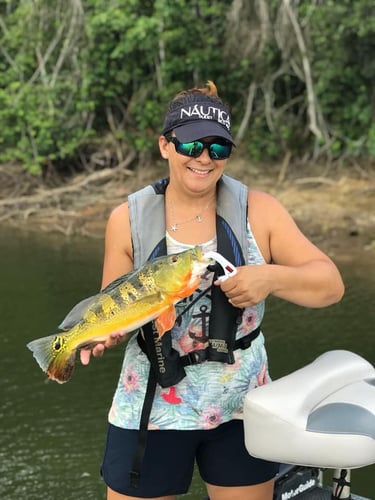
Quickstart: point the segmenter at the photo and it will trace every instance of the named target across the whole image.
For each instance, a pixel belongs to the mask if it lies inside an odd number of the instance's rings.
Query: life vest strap
[[[140,472],[146,446],[149,417],[151,412],[156,386],[157,382],[151,366],[150,367],[145,397],[142,409],[140,421],[140,427],[139,429],[137,447],[133,459],[132,469],[129,473],[130,477],[130,483],[133,488],[138,488],[140,483]]]
[[[208,348],[204,349],[194,350],[185,355],[180,357],[180,361],[184,367],[186,366],[200,364],[208,359]],[[233,350],[241,349],[244,350],[250,347],[253,340],[255,340],[259,335],[261,331],[260,326],[259,326],[248,334],[241,338],[236,340],[234,344]]]
[[[194,350],[183,356],[180,356],[179,361],[184,368],[186,366],[200,364],[208,359],[208,348],[204,348],[206,349]],[[234,346],[234,350],[240,349],[244,350],[250,347],[252,342],[258,337],[261,331],[260,325],[258,327],[243,337],[239,339],[235,340]],[[144,353],[147,354],[147,349],[145,340],[140,333],[137,337],[137,341],[139,346]]]

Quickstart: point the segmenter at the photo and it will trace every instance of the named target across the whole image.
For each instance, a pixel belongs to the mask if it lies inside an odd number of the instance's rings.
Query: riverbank
[[[251,165],[238,160],[228,163],[227,173],[240,179],[254,189],[265,190],[273,194],[287,207],[305,234],[333,257],[350,260],[359,255],[366,257],[375,254],[375,174],[370,170],[357,170],[350,174],[324,172],[322,168],[303,168],[286,172],[281,166],[280,170]],[[26,174],[16,182],[1,170],[0,181],[2,188],[0,195],[0,227],[10,227],[23,231],[58,232],[70,237],[78,235],[93,238],[103,238],[106,220],[113,207],[125,200],[129,193],[165,175],[165,165],[161,164],[154,167],[131,170],[107,169],[82,176],[76,176],[68,183],[63,184],[49,179],[42,185]]]

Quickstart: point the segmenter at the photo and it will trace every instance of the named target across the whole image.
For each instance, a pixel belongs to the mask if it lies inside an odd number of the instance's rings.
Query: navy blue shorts
[[[196,461],[202,480],[213,485],[224,486],[241,486],[257,484],[270,480],[277,475],[279,464],[251,457],[245,448],[243,425],[242,420],[233,420],[212,430],[183,431],[169,430],[148,430],[147,443],[142,465],[139,488],[133,488],[130,484],[129,473],[132,467],[138,436],[138,430],[126,430],[109,424],[104,460],[101,471],[104,481],[112,490],[125,495],[147,498],[187,493],[192,479],[195,461]]]

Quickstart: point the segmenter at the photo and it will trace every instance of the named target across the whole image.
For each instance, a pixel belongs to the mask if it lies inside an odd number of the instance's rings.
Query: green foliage
[[[77,158],[81,142],[91,133],[89,126],[90,116],[96,104],[88,98],[86,76],[80,69],[86,65],[80,58],[81,54],[74,49],[85,40],[81,15],[73,7],[65,9],[62,2],[49,8],[49,2],[36,1],[22,2],[2,20],[2,35],[0,39],[0,46],[5,57],[0,79],[1,127],[0,142],[1,146],[0,161],[5,162],[19,161],[33,172],[39,172],[41,168],[50,165],[59,165]]]
[[[374,87],[375,83],[375,61],[373,56],[375,51],[375,11],[372,0],[364,0],[354,2],[347,0],[336,2],[329,0],[319,9],[315,9],[310,19],[312,49],[315,55],[313,68],[315,74],[317,94],[323,114],[329,124],[332,135],[335,139],[333,145],[333,153],[337,156],[349,153],[354,156],[371,155],[371,149],[370,132],[373,126],[373,112],[375,101]]]
[[[18,161],[35,173],[48,166],[59,168],[81,168],[101,146],[112,149],[112,164],[122,160],[132,148],[142,157],[157,154],[156,137],[160,132],[167,103],[174,94],[183,89],[202,84],[208,79],[214,80],[225,101],[232,104],[235,132],[239,130],[246,113],[248,89],[252,83],[256,83],[256,94],[242,140],[252,160],[278,160],[288,151],[296,157],[312,157],[317,151],[334,158],[353,156],[375,156],[375,135],[373,122],[375,65],[374,58],[375,30],[372,0],[314,2],[301,0],[292,7],[306,49],[304,53],[292,23],[280,0],[267,1],[267,12],[260,12],[254,0],[244,3],[241,12],[236,12],[235,3],[219,0],[34,0],[0,1],[0,162]],[[310,97],[303,58],[304,54],[310,64],[317,123],[321,136],[311,130]]]

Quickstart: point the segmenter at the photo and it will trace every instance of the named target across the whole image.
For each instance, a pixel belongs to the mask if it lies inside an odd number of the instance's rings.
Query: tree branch
[[[310,64],[307,53],[306,45],[299,25],[295,14],[290,4],[290,0],[283,0],[283,4],[292,25],[300,52],[301,56],[305,79],[307,94],[309,123],[309,127],[311,131],[316,137],[320,138],[322,137],[322,133],[318,126],[317,121],[316,102],[313,82]]]
[[[244,135],[252,114],[254,100],[256,92],[257,86],[253,80],[249,86],[247,99],[246,102],[245,112],[243,117],[239,128],[235,138],[235,142],[240,143]]]

